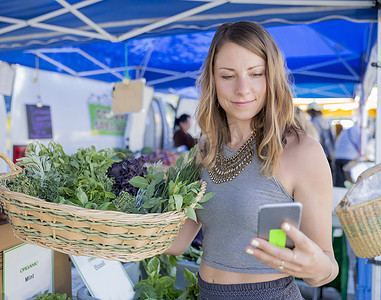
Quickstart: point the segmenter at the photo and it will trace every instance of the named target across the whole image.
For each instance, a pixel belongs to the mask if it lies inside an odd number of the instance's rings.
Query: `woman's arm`
[[[326,158],[322,148],[315,140],[305,135],[301,135],[299,140],[295,137],[288,139],[277,172],[277,178],[288,191],[293,194],[294,200],[303,204],[302,222],[300,231],[289,224],[283,224],[282,228],[294,242],[295,246],[293,250],[286,248],[281,248],[273,245],[264,240],[257,238],[252,239],[251,244],[255,247],[246,247],[254,252],[253,256],[272,267],[299,278],[303,278],[306,283],[312,286],[321,286],[333,280],[338,275],[338,265],[334,258],[332,243],[332,183],[331,172]]]
[[[321,286],[333,280],[338,275],[338,265],[334,258],[332,242],[332,202],[333,188],[331,171],[327,160],[321,145],[315,141],[307,137],[302,136],[295,153],[299,158],[295,157],[292,161],[297,168],[294,177],[294,200],[303,203],[303,214],[301,226],[301,230],[313,243],[306,242],[307,245],[317,244],[317,247],[312,247],[305,252],[311,251],[310,255],[302,260],[300,267],[310,268],[312,272],[304,272],[302,277],[306,283],[312,286]]]
[[[185,222],[183,226],[180,230],[178,235],[174,241],[173,242],[170,248],[164,252],[164,254],[175,255],[181,255],[189,246],[199,231],[201,227],[201,223],[199,222],[197,223],[193,221],[194,220],[188,218]]]

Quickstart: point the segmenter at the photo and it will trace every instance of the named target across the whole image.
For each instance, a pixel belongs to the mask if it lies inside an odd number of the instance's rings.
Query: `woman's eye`
[[[254,77],[259,77],[263,76],[263,73],[255,73],[251,75]]]
[[[225,75],[221,76],[223,79],[231,79],[235,76],[231,75]]]

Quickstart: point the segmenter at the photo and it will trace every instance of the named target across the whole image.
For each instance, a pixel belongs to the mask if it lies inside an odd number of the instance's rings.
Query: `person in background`
[[[343,130],[343,126],[339,123],[338,123],[336,124],[335,125],[335,139],[336,141],[342,131]]]
[[[175,130],[176,130],[173,137],[174,143],[174,145],[177,149],[177,147],[186,146],[188,151],[189,150],[196,144],[196,140],[188,133],[188,129],[189,130],[191,125],[190,116],[187,114],[182,114],[180,117],[175,119]]]
[[[316,128],[315,127],[310,120],[308,120],[305,114],[299,107],[295,106],[295,118],[299,123],[300,128],[308,135],[312,137],[316,140],[319,141],[319,137],[320,138]]]
[[[307,112],[311,118],[312,123],[318,131],[320,144],[321,144],[328,160],[329,164],[331,168],[331,172],[333,175],[334,171],[335,147],[335,139],[330,124],[322,115],[322,108],[317,102],[313,102],[308,105]]]
[[[293,277],[302,278],[310,286],[321,286],[333,280],[338,275],[338,265],[334,257],[332,243],[332,178],[327,160],[320,144],[301,130],[295,122],[293,101],[285,70],[284,62],[280,50],[271,36],[262,26],[253,22],[241,21],[222,24],[215,33],[198,82],[201,93],[197,120],[202,132],[199,144],[199,160],[203,167],[200,178],[207,183],[206,192],[215,192],[214,197],[202,204],[204,209],[196,209],[198,223],[188,218],[166,254],[178,255],[185,251],[201,227],[203,231],[203,255],[198,274],[200,299],[216,300],[233,299],[272,299],[295,300],[303,299]],[[266,203],[290,203],[295,201],[304,204],[300,230],[288,222],[283,222],[281,228],[296,245],[293,249],[279,247],[257,237],[258,207]]]
[[[335,171],[335,176],[334,185],[338,187],[345,187],[344,183],[346,179],[343,167],[352,160],[357,159],[360,155],[360,128],[356,125],[355,125],[347,129],[342,130],[336,141],[336,148]]]

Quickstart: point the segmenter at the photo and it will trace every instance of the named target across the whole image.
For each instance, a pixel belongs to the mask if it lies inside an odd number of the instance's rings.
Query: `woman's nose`
[[[250,89],[250,84],[249,79],[245,77],[240,77],[242,78],[238,78],[237,81],[235,92],[238,95],[246,95],[249,93]]]

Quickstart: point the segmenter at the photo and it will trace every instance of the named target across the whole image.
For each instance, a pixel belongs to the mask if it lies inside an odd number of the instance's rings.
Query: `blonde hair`
[[[218,28],[215,34],[203,65],[203,70],[197,82],[201,92],[197,121],[201,129],[203,136],[200,146],[203,167],[210,168],[215,164],[215,158],[219,147],[230,140],[230,134],[225,111],[219,106],[216,93],[216,89],[213,77],[213,71],[215,58],[222,46],[227,42],[232,42],[249,50],[263,59],[266,63],[266,76],[267,88],[265,105],[252,120],[252,127],[256,129],[256,141],[257,155],[262,164],[262,174],[270,177],[274,175],[276,167],[278,166],[283,149],[283,146],[286,142],[285,135],[291,130],[297,131],[297,126],[294,121],[294,111],[291,92],[285,70],[285,64],[279,49],[270,34],[261,26],[253,22],[242,21],[234,23],[225,23]]]

